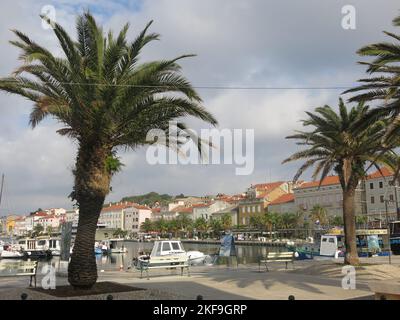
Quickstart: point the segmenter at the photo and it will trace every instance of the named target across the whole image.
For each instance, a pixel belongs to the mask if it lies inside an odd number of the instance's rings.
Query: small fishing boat
[[[24,254],[22,250],[18,246],[7,244],[9,245],[3,245],[3,249],[0,256],[1,256],[2,259],[20,259],[24,257]]]
[[[124,239],[109,239],[108,242],[109,251],[112,253],[125,253],[127,252],[127,248],[124,245]]]
[[[36,248],[42,250],[46,251],[48,250],[51,252],[52,256],[60,256],[61,251],[60,242],[60,238],[50,237],[38,237],[36,243]]]
[[[177,264],[177,261],[181,261],[184,256],[190,265],[195,265],[204,264],[208,256],[203,253],[199,251],[190,251],[186,252],[183,247],[181,241],[155,241],[153,248],[150,255],[145,254],[139,255],[139,258],[134,259],[133,263],[138,269],[142,269],[142,265],[146,265],[147,267],[164,266],[173,266]]]
[[[307,243],[299,247],[294,246],[294,244],[287,244],[288,249],[297,253],[299,260],[308,259],[312,259],[315,257],[324,257],[333,258],[344,257],[345,253],[344,235],[341,231],[336,233],[330,233],[321,235],[320,241]],[[356,231],[357,250],[359,257],[385,256],[389,254],[389,252],[385,247],[383,237],[388,234],[386,229],[361,229]]]
[[[45,247],[45,241],[38,240],[33,238],[26,238],[18,240],[18,245],[21,249],[23,253],[23,257],[26,259],[48,259],[52,258],[52,253],[50,249]]]

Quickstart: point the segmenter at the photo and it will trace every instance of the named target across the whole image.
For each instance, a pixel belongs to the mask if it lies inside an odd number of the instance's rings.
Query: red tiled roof
[[[35,215],[35,216],[40,217],[46,217],[49,215],[45,212],[41,211],[40,212],[36,212]]]
[[[136,205],[135,203],[128,202],[126,203],[121,203],[105,206],[107,207],[103,207],[102,212],[118,211]]]
[[[172,212],[185,213],[192,213],[193,211],[193,207],[191,207],[179,206],[171,210]]]
[[[366,180],[371,179],[381,178],[384,177],[393,176],[394,172],[390,169],[386,167],[382,167],[380,172],[377,170],[371,174],[367,176]],[[382,171],[382,175],[381,173]]]
[[[330,185],[340,184],[339,177],[337,176],[328,176],[322,181],[321,186],[325,186]],[[295,189],[298,189],[309,188],[313,187],[317,187],[320,185],[320,181],[318,179],[317,181],[307,182],[304,183],[300,186]]]
[[[279,182],[266,183],[258,184],[254,184],[253,187],[255,187],[257,189],[265,189],[266,191],[270,191],[277,188],[278,187],[284,183],[283,181],[277,181]]]
[[[150,208],[144,205],[137,204],[133,204],[135,205],[131,205],[137,209],[147,210],[151,210]]]
[[[196,203],[191,206],[193,207],[207,207],[211,205],[213,203]]]
[[[153,208],[150,210],[154,213],[159,213],[161,210],[161,208]]]
[[[286,203],[290,202],[294,202],[294,195],[293,193],[289,193],[281,196],[270,203],[270,205]]]

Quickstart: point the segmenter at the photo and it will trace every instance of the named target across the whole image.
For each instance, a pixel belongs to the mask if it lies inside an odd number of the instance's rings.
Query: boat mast
[[[4,183],[4,172],[2,175],[1,185],[0,192],[0,207],[1,205],[2,198]]]

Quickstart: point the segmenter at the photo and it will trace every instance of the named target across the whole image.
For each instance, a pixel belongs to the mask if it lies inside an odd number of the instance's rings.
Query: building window
[[[384,197],[382,194],[380,197],[380,202],[383,203],[384,201]]]
[[[375,202],[375,200],[373,196],[371,198],[371,204],[374,204]]]
[[[392,201],[394,201],[394,197],[393,194],[390,194],[389,196],[389,200]]]
[[[383,188],[383,182],[379,182],[379,188]]]
[[[374,189],[374,187],[373,183],[370,183],[370,189]]]

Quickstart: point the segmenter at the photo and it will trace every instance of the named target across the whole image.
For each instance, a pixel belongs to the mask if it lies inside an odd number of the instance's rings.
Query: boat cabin
[[[356,236],[357,250],[360,256],[369,256],[373,254],[384,254],[388,249],[388,242],[389,242],[387,230],[385,229],[361,229],[356,231]],[[345,239],[343,234],[326,234],[321,236],[320,247],[320,256],[335,256],[336,252],[345,250]]]
[[[172,255],[179,254],[183,254],[186,252],[183,247],[181,241],[155,241],[150,257],[159,256]]]

